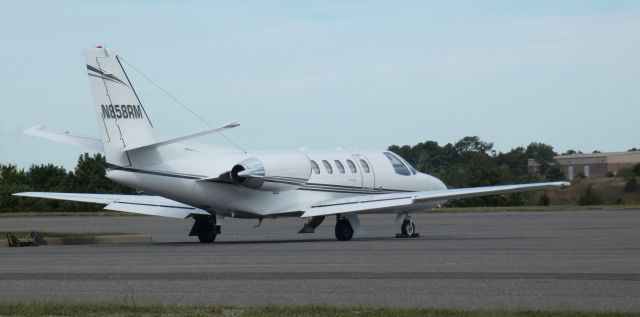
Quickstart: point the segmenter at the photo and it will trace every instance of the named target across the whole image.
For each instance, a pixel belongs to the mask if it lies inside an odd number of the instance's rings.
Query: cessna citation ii
[[[136,189],[147,195],[129,195],[41,192],[23,192],[14,195],[104,204],[110,210],[176,218],[194,218],[194,223],[189,235],[197,236],[202,243],[211,243],[221,231],[223,217],[256,219],[261,222],[263,218],[297,217],[306,218],[299,233],[312,233],[328,215],[335,218],[335,237],[342,242],[365,232],[357,215],[371,213],[390,213],[396,215],[396,222],[403,220],[400,230],[405,237],[417,236],[410,214],[437,207],[451,199],[563,187],[570,186],[565,182],[557,182],[456,189],[448,189],[440,179],[418,171],[399,155],[388,151],[361,151],[357,150],[244,152],[239,150],[183,143],[187,140],[239,126],[236,122],[172,138],[159,138],[121,63],[121,58],[108,48],[99,47],[83,50],[101,138],[94,138],[68,132],[54,132],[38,126],[25,130],[26,134],[83,147],[104,153],[106,158],[106,177],[117,183]]]

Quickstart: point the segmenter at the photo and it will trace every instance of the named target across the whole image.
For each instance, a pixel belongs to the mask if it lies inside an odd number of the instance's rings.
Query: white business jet
[[[117,183],[133,188],[147,194],[138,195],[38,192],[23,192],[14,195],[105,204],[105,209],[110,210],[176,218],[193,218],[195,221],[189,235],[197,236],[202,243],[212,243],[218,234],[224,217],[256,219],[261,223],[263,218],[298,217],[307,219],[299,233],[312,233],[327,216],[335,216],[335,237],[342,242],[365,232],[357,215],[369,213],[393,213],[398,223],[402,218],[401,233],[404,237],[417,237],[410,214],[437,207],[451,199],[563,187],[570,186],[565,182],[540,183],[457,189],[448,189],[442,181],[430,175],[419,172],[400,156],[388,151],[362,151],[358,150],[246,152],[234,149],[188,144],[184,141],[207,134],[218,132],[238,126],[234,121],[218,127],[172,138],[159,138],[121,63],[121,59],[110,49],[99,47],[83,50],[101,137],[94,138],[67,132],[63,133],[47,130],[39,126],[28,129],[25,133],[43,138],[82,146],[105,154],[107,164],[106,177]]]

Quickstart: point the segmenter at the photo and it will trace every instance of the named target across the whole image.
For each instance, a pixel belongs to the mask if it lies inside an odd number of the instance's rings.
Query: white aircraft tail
[[[156,140],[152,124],[133,87],[117,55],[109,49],[98,46],[99,47],[84,50],[85,59],[102,141],[107,162],[121,166],[127,166],[131,165],[126,149],[141,144],[154,144]]]

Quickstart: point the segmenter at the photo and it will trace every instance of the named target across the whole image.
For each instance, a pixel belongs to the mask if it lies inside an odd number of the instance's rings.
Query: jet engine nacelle
[[[230,172],[230,179],[234,182],[252,188],[260,190],[277,192],[295,189],[305,184],[309,179],[311,175],[311,164],[309,159],[306,155],[298,153],[278,153],[276,154],[267,154],[254,157],[245,160],[234,166]]]

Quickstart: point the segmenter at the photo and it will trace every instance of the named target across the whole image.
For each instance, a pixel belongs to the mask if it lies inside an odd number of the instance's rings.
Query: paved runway
[[[334,241],[333,220],[329,218],[314,234],[300,235],[295,233],[302,225],[302,219],[265,220],[261,228],[252,228],[256,221],[226,220],[217,241],[211,245],[201,245],[192,237],[186,237],[192,221],[147,217],[57,218],[0,218],[0,231],[21,230],[142,233],[154,235],[154,245],[112,246],[53,246],[38,248],[0,248],[0,302],[35,301],[63,301],[86,302],[264,305],[269,304],[315,304],[411,307],[581,309],[640,311],[640,211],[591,211],[587,212],[552,212],[422,214],[413,218],[422,237],[415,239],[392,239],[399,226],[391,215],[367,215],[360,217],[369,234],[348,242]]]

